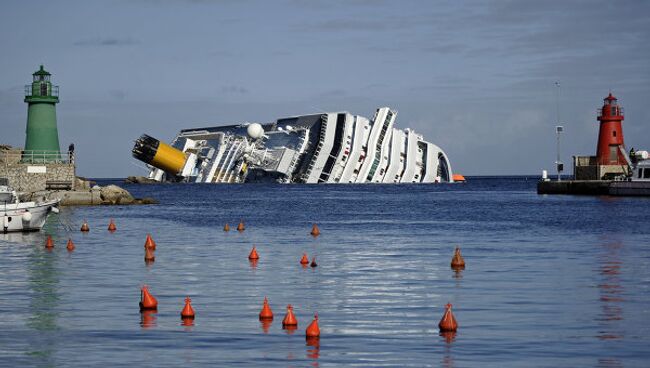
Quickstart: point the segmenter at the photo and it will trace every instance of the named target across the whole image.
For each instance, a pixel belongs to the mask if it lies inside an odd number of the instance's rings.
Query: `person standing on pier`
[[[69,163],[71,163],[72,164],[74,160],[74,150],[75,148],[74,143],[71,143],[69,146],[68,151],[69,159]]]

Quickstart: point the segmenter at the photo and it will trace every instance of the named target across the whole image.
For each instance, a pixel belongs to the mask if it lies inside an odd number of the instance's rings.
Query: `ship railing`
[[[75,156],[74,152],[67,152],[61,153],[60,151],[52,150],[0,150],[0,162],[6,166],[13,164],[46,164],[50,163],[63,164],[74,164],[75,160]]]

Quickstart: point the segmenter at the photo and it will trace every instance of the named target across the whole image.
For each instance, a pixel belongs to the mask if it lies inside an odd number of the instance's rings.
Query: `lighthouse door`
[[[609,159],[610,163],[616,163],[618,160],[618,145],[610,145],[609,148]]]

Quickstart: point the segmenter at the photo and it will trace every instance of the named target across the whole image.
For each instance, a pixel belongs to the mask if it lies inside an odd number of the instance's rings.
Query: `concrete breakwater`
[[[622,181],[600,180],[567,180],[563,181],[540,181],[537,185],[537,194],[560,194],[583,195],[601,195],[624,196],[650,196],[650,182],[634,182]]]

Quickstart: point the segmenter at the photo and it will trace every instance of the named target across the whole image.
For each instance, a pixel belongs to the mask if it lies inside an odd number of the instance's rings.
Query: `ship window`
[[[641,178],[642,177],[642,173],[643,169],[639,168],[641,169],[638,169],[638,178]]]
[[[643,174],[644,179],[649,179],[650,177],[650,168],[645,168],[644,171],[644,176]]]

